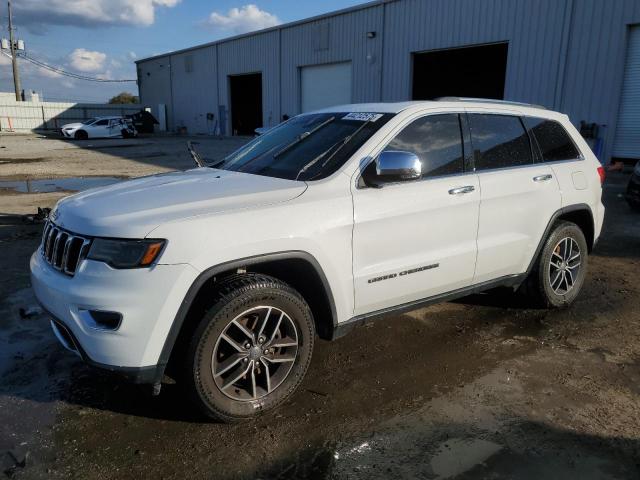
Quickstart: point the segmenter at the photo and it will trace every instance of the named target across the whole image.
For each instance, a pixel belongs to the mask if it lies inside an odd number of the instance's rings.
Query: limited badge
[[[348,114],[341,119],[346,120],[350,120],[366,122],[367,121],[375,122],[382,117],[382,114],[377,113],[357,112],[353,112]]]

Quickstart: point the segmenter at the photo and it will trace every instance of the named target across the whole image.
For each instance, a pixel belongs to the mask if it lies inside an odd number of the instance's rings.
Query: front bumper
[[[39,248],[31,257],[31,281],[36,297],[45,310],[53,317],[52,326],[56,335],[63,345],[79,354],[86,362],[98,367],[119,372],[139,383],[155,383],[165,367],[159,364],[159,359],[166,339],[177,312],[189,288],[197,276],[199,271],[187,264],[171,265],[159,265],[146,269],[116,270],[101,262],[83,260],[75,275],[70,277],[52,268],[43,258]],[[121,325],[115,330],[99,328],[89,320],[88,314],[90,310],[119,312],[122,316]]]

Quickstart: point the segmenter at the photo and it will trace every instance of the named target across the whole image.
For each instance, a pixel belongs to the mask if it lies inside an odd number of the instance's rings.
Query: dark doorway
[[[229,76],[231,112],[232,135],[254,135],[256,128],[262,127],[262,76],[260,72],[255,74]]]
[[[507,43],[495,44],[442,50],[413,54],[413,86],[412,99],[417,100],[427,100],[447,96],[504,99],[504,93],[508,47]]]

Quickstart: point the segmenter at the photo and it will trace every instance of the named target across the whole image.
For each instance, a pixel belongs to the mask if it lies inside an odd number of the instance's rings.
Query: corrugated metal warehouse
[[[341,103],[430,99],[442,96],[465,96],[495,98],[534,103],[567,113],[589,140],[603,162],[613,157],[640,158],[640,24],[640,0],[380,0],[349,9],[138,61],[137,68],[141,100],[159,118],[165,117],[168,130],[185,129],[190,134],[247,134],[257,127],[277,125],[284,116]]]

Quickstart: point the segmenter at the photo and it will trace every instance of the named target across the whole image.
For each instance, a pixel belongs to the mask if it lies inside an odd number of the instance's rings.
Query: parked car
[[[50,314],[53,331],[63,345],[93,365],[122,373],[137,382],[154,384],[157,393],[165,371],[187,387],[195,404],[209,417],[229,421],[246,419],[278,406],[299,386],[309,366],[316,337],[335,340],[358,323],[501,286],[520,291],[545,308],[567,307],[577,298],[585,279],[588,256],[600,234],[604,216],[601,198],[604,170],[566,115],[526,105],[477,100],[446,101],[351,105],[302,114],[264,133],[222,160],[202,168],[145,177],[73,195],[58,202],[44,228],[42,242],[30,261],[33,288],[39,301]]]
[[[62,126],[61,132],[64,137],[80,140],[91,138],[101,138],[120,137],[127,138],[137,136],[137,132],[131,120],[118,116],[111,116],[109,117],[99,117],[91,118],[83,122],[66,124]]]
[[[626,198],[631,208],[635,210],[640,211],[640,160],[636,165],[633,172],[628,185],[626,193]]]

